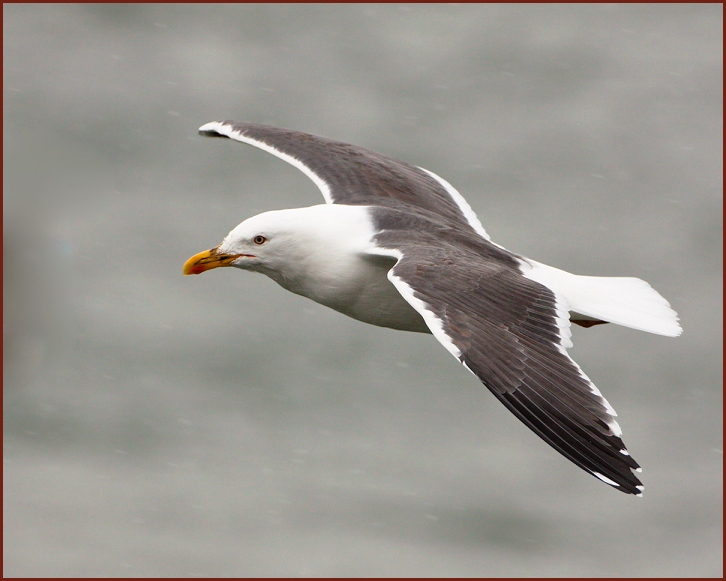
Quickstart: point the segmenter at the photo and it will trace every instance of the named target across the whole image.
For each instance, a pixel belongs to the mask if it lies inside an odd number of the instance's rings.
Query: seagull
[[[624,446],[615,411],[566,350],[572,346],[570,322],[586,327],[608,322],[673,338],[683,332],[669,303],[644,280],[628,277],[599,277],[575,275],[516,254],[493,242],[467,202],[451,184],[432,172],[361,147],[297,131],[259,124],[228,121],[207,123],[198,129],[202,136],[229,138],[264,150],[303,171],[321,191],[326,203],[308,207],[265,212],[242,221],[215,248],[194,255],[183,265],[183,275],[198,274],[219,267],[232,267],[265,274],[284,288],[361,321],[398,330],[429,333],[486,386],[500,402],[537,435],[580,468],[623,493],[642,496],[643,485],[634,473],[642,470]]]

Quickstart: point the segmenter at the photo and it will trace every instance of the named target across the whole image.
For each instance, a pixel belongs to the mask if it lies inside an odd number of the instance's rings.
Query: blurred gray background
[[[5,576],[391,576],[722,576],[722,6],[706,5],[5,5],[4,12],[4,566]],[[675,340],[610,325],[575,330],[573,355],[618,411],[627,446],[643,467],[644,498],[630,497],[607,487],[557,454],[509,413],[431,337],[367,326],[281,289],[266,277],[225,269],[186,279],[180,269],[190,255],[217,245],[235,224],[261,211],[322,203],[320,194],[304,175],[274,157],[238,143],[197,137],[199,125],[224,118],[268,123],[354,143],[429,169],[451,182],[469,201],[494,241],[516,252],[578,274],[642,276],[668,299],[681,316],[684,334]]]

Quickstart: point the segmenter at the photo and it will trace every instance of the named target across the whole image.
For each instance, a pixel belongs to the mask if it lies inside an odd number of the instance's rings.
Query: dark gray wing
[[[567,309],[547,287],[526,278],[515,267],[456,244],[448,244],[429,234],[383,230],[377,237],[378,253],[396,257],[398,261],[389,273],[389,278],[408,302],[423,316],[432,332],[446,348],[477,376],[506,407],[539,436],[570,460],[601,480],[626,493],[641,494],[642,484],[632,472],[640,467],[625,449],[613,409],[565,350],[571,345]]]
[[[301,170],[318,186],[327,202],[351,205],[392,205],[397,202],[428,211],[474,231],[488,240],[488,236],[471,208],[461,195],[447,182],[431,172],[387,157],[364,148],[305,133],[259,124],[226,121],[209,123],[199,128],[199,133],[206,136],[227,137],[259,148],[280,158]]]

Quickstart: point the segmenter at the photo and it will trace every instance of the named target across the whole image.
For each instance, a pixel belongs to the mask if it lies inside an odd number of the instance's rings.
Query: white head
[[[301,280],[317,272],[337,269],[341,261],[348,260],[350,256],[362,253],[370,246],[373,231],[367,208],[358,206],[326,205],[266,212],[242,222],[229,233],[218,247],[195,255],[186,262],[183,269],[185,275],[198,274],[217,267],[230,266],[264,273],[288,288],[301,284]]]

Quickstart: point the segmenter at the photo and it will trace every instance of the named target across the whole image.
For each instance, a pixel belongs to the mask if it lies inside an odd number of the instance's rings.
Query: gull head
[[[234,228],[217,247],[197,254],[188,259],[183,267],[183,275],[200,274],[212,269],[229,266],[263,273],[283,284],[318,271],[333,267],[346,257],[363,252],[370,244],[372,232],[367,212],[362,207],[322,205],[312,207],[265,212],[244,221]]]
[[[197,254],[187,260],[183,268],[183,275],[199,274],[215,268],[229,266],[247,270],[275,270],[292,258],[302,239],[297,234],[298,229],[290,214],[290,210],[266,212],[247,219],[234,228],[217,247]]]

